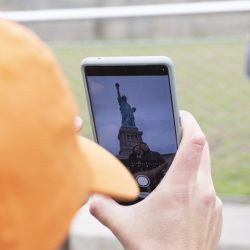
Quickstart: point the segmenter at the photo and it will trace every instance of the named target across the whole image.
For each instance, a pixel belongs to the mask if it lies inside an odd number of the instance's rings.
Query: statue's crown
[[[122,95],[121,98],[122,100],[126,101],[127,100],[127,96],[126,95]]]

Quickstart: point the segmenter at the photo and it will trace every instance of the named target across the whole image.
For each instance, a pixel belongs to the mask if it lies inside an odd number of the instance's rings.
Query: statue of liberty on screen
[[[119,83],[116,83],[115,86],[117,90],[117,95],[118,95],[117,99],[119,104],[122,117],[122,127],[130,127],[135,128],[135,120],[134,113],[136,110],[136,108],[131,106],[127,101],[127,99],[126,95],[121,95],[119,89],[120,86]]]

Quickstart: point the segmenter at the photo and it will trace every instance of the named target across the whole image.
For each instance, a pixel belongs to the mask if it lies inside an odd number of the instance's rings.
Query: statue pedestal
[[[119,131],[118,138],[120,142],[120,151],[118,157],[120,159],[128,159],[129,156],[132,152],[133,147],[140,142],[142,142],[142,136],[143,132],[141,131],[136,127],[121,127]]]

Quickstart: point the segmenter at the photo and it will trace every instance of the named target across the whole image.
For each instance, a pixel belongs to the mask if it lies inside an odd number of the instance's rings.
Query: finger
[[[167,176],[175,180],[179,180],[187,182],[194,181],[197,177],[198,171],[200,164],[203,152],[204,147],[206,143],[205,137],[201,129],[195,119],[190,113],[183,111],[181,114],[182,124],[183,128],[182,135],[182,139],[174,160],[167,174]]]
[[[78,116],[75,116],[75,126],[76,132],[78,132],[82,129],[83,123],[82,119]]]
[[[121,227],[123,223],[124,213],[124,208],[113,200],[109,198],[102,196],[96,195],[91,204],[90,205],[90,213],[104,225],[110,229],[116,236],[118,231],[117,229]]]

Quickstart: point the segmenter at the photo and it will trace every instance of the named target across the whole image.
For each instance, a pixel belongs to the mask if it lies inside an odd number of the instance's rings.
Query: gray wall
[[[166,3],[189,2],[203,2],[208,0],[51,0],[34,1],[30,0],[0,0],[0,9],[3,10],[25,10],[38,9],[69,8],[85,7],[104,6],[108,6],[129,5],[152,4]]]
[[[40,22],[38,23],[24,23],[29,27],[39,34],[44,40],[66,40],[101,39],[146,38],[166,38],[184,36],[230,35],[245,34],[250,31],[250,12],[246,13],[222,14],[169,17],[161,17],[139,18],[103,20],[73,21]],[[168,3],[173,2],[192,2],[190,1],[183,1],[145,0],[86,0],[82,1],[78,0],[63,0],[57,1],[45,0],[41,1],[15,0],[0,0],[0,8],[3,10],[23,10],[32,9],[65,8],[90,7],[97,6],[125,5],[132,4]]]

